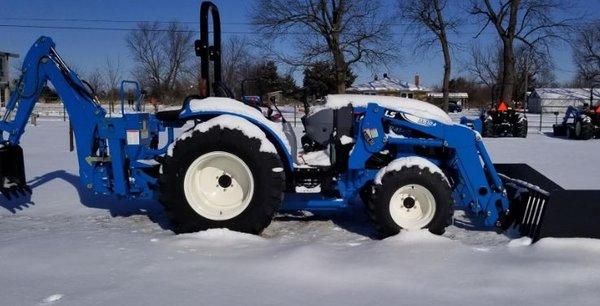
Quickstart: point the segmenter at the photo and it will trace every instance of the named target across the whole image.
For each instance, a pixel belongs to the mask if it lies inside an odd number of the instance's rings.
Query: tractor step
[[[31,189],[26,183],[25,172],[24,167],[23,152],[21,147],[17,145],[10,145],[6,144],[4,145],[0,145],[0,192],[8,199],[15,197],[24,196],[29,193],[31,193]]]
[[[600,190],[565,190],[557,184],[536,170],[525,164],[496,164],[495,167],[504,182],[511,203],[509,215],[505,217],[500,225],[503,229],[507,229],[511,226],[517,227],[521,235],[530,237],[534,242],[545,237],[565,237],[600,238]]]

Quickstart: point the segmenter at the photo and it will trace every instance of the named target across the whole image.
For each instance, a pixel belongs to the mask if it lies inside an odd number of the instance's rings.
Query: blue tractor
[[[504,229],[517,225],[522,233],[536,239],[547,236],[571,236],[600,237],[597,213],[600,196],[595,192],[566,191],[526,165],[515,164],[493,165],[479,134],[466,126],[453,123],[446,113],[433,105],[411,99],[360,95],[330,95],[322,106],[312,106],[304,120],[303,154],[297,153],[297,138],[290,122],[271,122],[258,110],[234,99],[220,78],[220,31],[218,10],[214,4],[204,1],[201,6],[201,39],[194,45],[202,63],[200,96],[187,97],[180,108],[151,113],[136,111],[125,112],[120,116],[109,117],[86,85],[58,54],[53,41],[48,37],[38,38],[23,62],[23,74],[0,122],[0,189],[7,198],[31,192],[27,184],[20,140],[41,90],[48,81],[53,84],[67,110],[75,132],[81,184],[99,195],[117,195],[124,198],[156,199],[163,204],[175,232],[181,233],[220,228],[258,234],[269,224],[276,213],[282,211],[336,211],[344,209],[361,199],[375,226],[383,236],[393,235],[404,229],[426,229],[440,235],[451,222],[454,209],[464,209],[483,219],[486,225]],[[213,44],[209,43],[208,20],[210,12],[213,20]],[[160,134],[165,134],[161,145],[153,141]],[[179,136],[175,137],[175,129],[184,129]],[[208,67],[212,61],[212,82]]]
[[[590,104],[585,104],[580,107],[569,106],[566,111],[561,123],[553,125],[553,132],[554,136],[565,136],[571,139],[586,140],[594,138],[600,138],[600,104],[593,106],[593,95],[590,100]]]

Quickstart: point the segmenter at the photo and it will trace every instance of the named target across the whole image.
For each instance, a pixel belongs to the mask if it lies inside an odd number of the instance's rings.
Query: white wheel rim
[[[389,207],[390,215],[395,223],[402,228],[407,229],[420,229],[428,225],[432,220],[435,214],[436,206],[436,202],[434,196],[428,189],[421,185],[415,184],[410,184],[401,187],[393,194],[390,200]]]
[[[215,151],[203,155],[199,157],[189,166],[184,179],[184,191],[186,199],[195,212],[208,219],[215,220],[227,220],[235,217],[242,213],[249,205],[253,195],[254,189],[254,179],[251,171],[244,161],[237,156],[227,152]]]

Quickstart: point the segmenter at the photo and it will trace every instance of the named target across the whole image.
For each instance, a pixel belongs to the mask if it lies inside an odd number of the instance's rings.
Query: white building
[[[566,110],[567,106],[580,106],[586,103],[590,103],[590,88],[536,88],[530,95],[528,101],[528,106],[529,112],[536,113],[542,112],[547,113],[558,112],[563,114]],[[594,104],[598,103],[600,99],[600,88],[596,88],[594,91],[594,99],[593,97]]]
[[[354,85],[348,88],[347,89],[347,93],[356,94],[378,95],[393,96],[418,99],[425,101],[427,97],[427,93],[431,91],[431,89],[420,85],[420,76],[415,74],[414,83],[410,83],[391,77],[384,73],[382,78],[375,77],[373,81],[363,84]]]
[[[447,95],[449,95],[449,102],[452,102],[458,104],[456,105],[466,106],[469,97],[468,93],[464,92],[451,92]],[[428,100],[428,102],[432,103],[436,105],[441,105],[443,101],[443,92],[431,92],[427,94]]]
[[[9,98],[10,94],[9,87],[10,77],[10,73],[9,58],[18,58],[19,56],[15,54],[4,52],[0,52],[0,103],[3,105]]]

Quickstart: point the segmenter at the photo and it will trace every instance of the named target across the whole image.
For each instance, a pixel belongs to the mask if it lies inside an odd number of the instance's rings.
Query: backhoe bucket
[[[21,146],[15,145],[0,145],[0,191],[6,198],[10,199],[14,197],[18,197],[27,193],[31,193],[31,189],[27,186],[25,177],[23,153]]]
[[[495,169],[500,175],[507,190],[508,196],[511,201],[509,215],[500,223],[504,229],[514,226],[518,228],[521,235],[530,237],[534,242],[545,237],[567,237],[600,238],[600,190],[565,190],[554,182],[526,164],[496,164]]]

